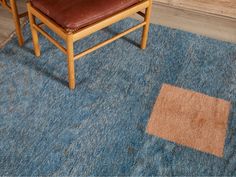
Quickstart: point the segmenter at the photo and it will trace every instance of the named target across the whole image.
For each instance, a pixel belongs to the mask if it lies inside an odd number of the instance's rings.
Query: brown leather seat
[[[100,20],[110,16],[135,4],[141,0],[31,0],[32,5],[53,20],[59,25],[68,30],[73,30],[73,31],[94,23]]]

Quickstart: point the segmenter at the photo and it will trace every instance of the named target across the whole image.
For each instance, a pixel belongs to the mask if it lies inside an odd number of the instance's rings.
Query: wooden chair
[[[8,3],[7,0],[0,0],[0,2],[4,8],[7,8],[11,14],[12,14],[15,25],[16,30],[16,34],[18,38],[18,42],[20,46],[22,46],[24,42],[24,39],[22,33],[20,19],[28,15],[27,12],[26,12],[19,14],[18,11],[17,7],[16,2],[15,0],[10,0],[8,5]]]
[[[72,1],[64,0],[64,4],[61,8],[58,0],[32,0],[27,3],[28,13],[32,34],[33,43],[36,56],[40,57],[40,49],[38,37],[38,31],[49,40],[65,54],[67,55],[69,88],[74,90],[75,86],[75,74],[74,61],[94,51],[99,48],[104,46],[142,27],[143,27],[141,46],[142,49],[146,49],[149,28],[152,0],[114,0],[110,1],[104,0],[84,0],[84,2],[77,0]],[[144,21],[137,25],[117,35],[78,54],[74,54],[74,42],[79,40],[91,34],[108,26],[132,15],[136,13],[143,17]],[[41,26],[45,25],[66,41],[66,49],[47,33]],[[109,12],[108,8],[117,8],[110,14],[103,15]],[[40,20],[40,23],[36,23],[36,18]],[[82,18],[88,18],[87,21]],[[69,3],[73,3],[70,7]],[[76,16],[72,14],[76,12]],[[143,9],[146,12],[142,12]],[[89,18],[91,14],[92,18]],[[70,18],[64,17],[69,16]]]

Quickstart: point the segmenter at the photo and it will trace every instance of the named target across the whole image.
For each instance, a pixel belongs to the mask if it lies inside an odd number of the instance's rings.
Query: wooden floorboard
[[[0,5],[0,48],[2,48],[11,37],[15,31],[15,27],[13,21],[11,13],[6,9],[4,8]],[[25,0],[17,0],[18,11],[21,13],[26,11],[26,7]]]
[[[12,19],[9,12],[8,11],[8,10],[2,8],[2,6],[0,6],[0,20],[1,24],[0,29],[0,48],[3,44],[4,45],[5,42],[9,37],[14,30],[14,27]]]
[[[230,18],[223,16],[206,13],[197,11],[187,10],[189,9],[178,8],[161,3],[155,3],[154,1],[151,20],[152,23],[161,25],[176,29],[180,29],[181,30],[198,34],[209,37],[211,38],[228,42],[236,43],[236,19]]]
[[[194,10],[203,12],[208,13],[219,15],[234,18],[236,18],[236,0],[154,0],[154,2],[158,2],[166,4],[172,6],[181,8],[185,8],[190,10]]]
[[[236,19],[222,17],[222,16],[211,15],[187,10],[179,9],[163,5],[155,5],[154,8],[152,15],[152,21],[155,23],[159,24],[173,28],[179,29],[190,32],[195,33],[206,36],[216,39],[231,42],[236,43]]]

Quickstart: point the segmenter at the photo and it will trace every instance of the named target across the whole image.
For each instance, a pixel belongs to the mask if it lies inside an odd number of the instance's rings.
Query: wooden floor
[[[212,38],[229,42],[236,43],[236,18],[232,18],[224,16],[206,13],[199,11],[194,11],[190,9],[184,8],[186,9],[180,8],[182,7],[177,8],[167,4],[159,3],[154,2],[152,14],[152,22],[158,24],[166,26],[177,29],[199,34],[205,36],[211,37]]]
[[[236,0],[154,0],[154,4],[156,2],[165,4],[171,6],[179,8],[193,10],[208,13],[224,16],[234,18],[236,18]]]
[[[208,1],[204,0],[154,0],[152,15],[152,23],[154,23],[166,26],[173,28],[195,33],[210,37],[216,39],[236,43],[236,0],[214,0]],[[14,27],[11,14],[5,9],[0,6],[0,48],[8,41],[10,36],[14,31]],[[17,0],[21,12],[25,10],[25,0]],[[192,1],[196,2],[192,8],[189,7]],[[208,6],[202,6],[202,3],[208,3]],[[229,5],[229,1],[234,3]],[[178,1],[178,4],[175,3]],[[221,4],[218,3],[221,2]]]
[[[8,42],[11,37],[12,36],[13,36],[15,31],[15,27],[13,21],[11,13],[6,9],[4,8],[0,5],[0,48],[1,48]],[[20,13],[25,11],[26,9],[26,7],[25,0],[17,0],[18,11],[20,12]]]
[[[14,30],[14,26],[13,21],[9,12],[8,11],[8,10],[2,8],[2,6],[0,6],[0,24],[1,22],[0,29],[0,47],[6,43],[8,38],[10,37]]]

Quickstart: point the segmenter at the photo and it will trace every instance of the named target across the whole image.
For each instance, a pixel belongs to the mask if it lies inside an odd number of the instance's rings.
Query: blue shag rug
[[[103,48],[98,50],[76,62],[76,75],[77,85],[74,91],[69,90],[67,84],[67,68],[66,57],[60,51],[40,35],[40,42],[42,49],[42,54],[39,59],[34,56],[29,27],[27,25],[24,31],[26,42],[22,48],[18,47],[16,38],[12,39],[0,52],[0,175],[21,176],[87,176],[91,175],[100,176],[110,175],[129,176],[189,175],[208,176],[215,175],[219,176],[236,175],[236,45],[219,41],[177,30],[151,24],[148,48],[142,51],[138,46],[140,41],[141,29]],[[166,83],[203,93],[211,96],[231,101],[232,107],[229,119],[224,158],[220,158],[172,143],[159,138],[150,136],[145,133],[145,128],[157,96],[163,83]],[[80,51],[137,23],[137,21],[128,19],[103,30],[76,43],[76,48]]]

